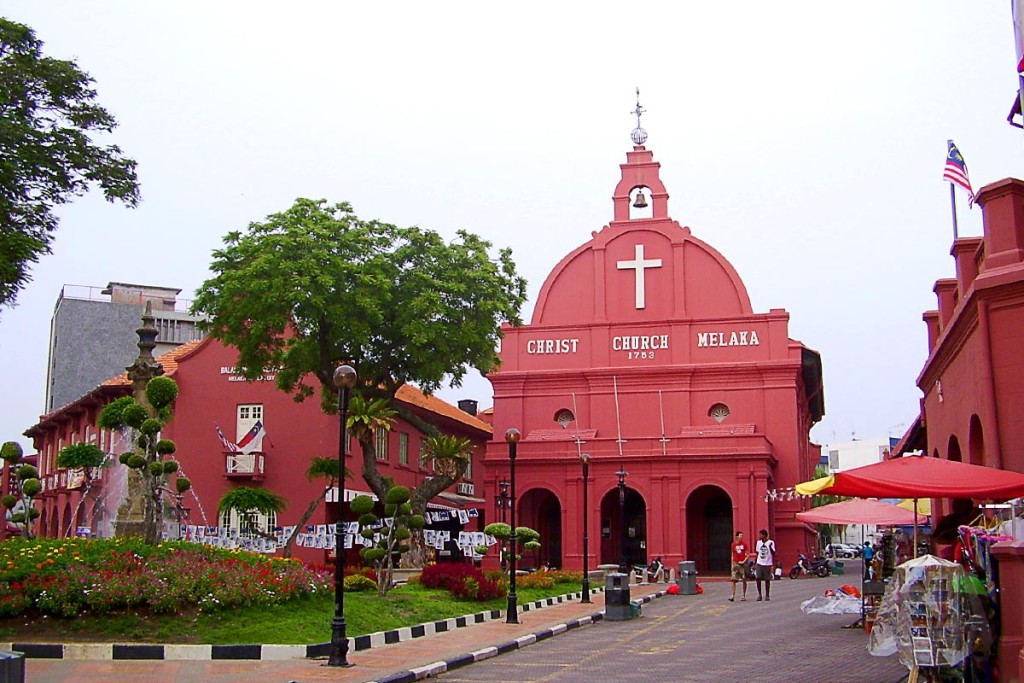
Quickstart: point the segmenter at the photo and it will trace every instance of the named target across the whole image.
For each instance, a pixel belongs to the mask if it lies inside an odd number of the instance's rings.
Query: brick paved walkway
[[[907,675],[894,658],[876,659],[865,652],[866,636],[861,630],[840,628],[856,619],[851,616],[806,616],[799,611],[799,601],[846,582],[839,577],[776,582],[771,603],[727,603],[728,583],[703,582],[704,596],[666,596],[645,604],[642,617],[624,622],[599,622],[569,630],[527,647],[439,674],[440,681],[713,681],[895,683]],[[597,595],[590,606],[574,601],[520,614],[520,625],[509,625],[500,620],[350,654],[351,669],[327,668],[317,661],[299,659],[276,661],[97,661],[27,660],[27,679],[30,683],[73,682],[106,683],[167,682],[208,683],[345,681],[351,683],[399,679],[401,673],[504,644],[590,615],[603,609],[603,596]],[[665,588],[664,584],[656,587],[632,587],[633,599]]]

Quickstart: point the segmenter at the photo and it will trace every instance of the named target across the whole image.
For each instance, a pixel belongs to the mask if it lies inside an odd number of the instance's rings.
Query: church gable
[[[532,325],[557,325],[599,322],[636,322],[646,320],[672,320],[730,318],[751,315],[752,311],[746,289],[734,268],[718,251],[691,235],[689,230],[666,218],[658,221],[614,222],[565,258],[555,267],[542,287],[532,321]]]

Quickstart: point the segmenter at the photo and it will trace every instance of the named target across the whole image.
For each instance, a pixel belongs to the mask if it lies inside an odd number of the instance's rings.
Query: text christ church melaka
[[[815,545],[814,529],[794,518],[808,503],[802,500],[769,500],[768,490],[811,479],[821,448],[809,441],[810,428],[824,416],[820,354],[788,336],[788,314],[783,308],[755,314],[740,276],[721,254],[668,216],[668,195],[643,134],[628,154],[613,196],[614,220],[557,263],[542,287],[531,322],[521,327],[504,326],[500,368],[487,376],[494,386],[494,439],[486,448],[487,490],[497,491],[510,474],[505,434],[510,427],[521,431],[516,460],[516,524],[540,531],[542,550],[524,556],[521,564],[579,569],[583,566],[584,517],[588,523],[588,564],[646,564],[658,556],[670,567],[683,560],[695,560],[698,572],[728,573],[730,541],[736,530],[753,539],[763,527],[776,539],[780,561]],[[590,456],[586,516],[581,453]]]

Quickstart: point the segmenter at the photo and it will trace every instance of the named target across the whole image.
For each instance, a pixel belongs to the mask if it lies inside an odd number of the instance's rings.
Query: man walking
[[[755,563],[755,576],[758,595],[757,601],[762,601],[762,580],[765,586],[764,595],[765,601],[770,601],[770,588],[773,577],[776,549],[774,541],[769,538],[769,532],[763,528],[760,532],[760,538],[757,542],[755,549],[756,558]]]
[[[746,602],[747,587],[748,583],[746,563],[751,554],[750,550],[743,537],[743,531],[736,532],[734,541],[731,545],[731,551],[732,561],[731,570],[732,592],[729,602],[734,602],[736,596],[737,582],[742,581],[743,590],[741,600]]]

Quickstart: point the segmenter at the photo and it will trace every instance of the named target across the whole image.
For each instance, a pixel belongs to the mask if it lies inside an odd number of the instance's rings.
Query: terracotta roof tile
[[[479,430],[489,433],[493,433],[493,428],[487,423],[432,395],[428,396],[415,386],[407,384],[400,387],[396,394],[396,399],[411,405],[420,407],[431,412],[444,416]]]
[[[201,340],[191,341],[181,345],[155,358],[162,366],[164,370],[164,375],[171,376],[176,372],[179,361],[183,360],[195,352],[208,341],[208,337]],[[131,383],[127,376],[127,372],[123,372],[103,382],[100,386],[129,386]]]

